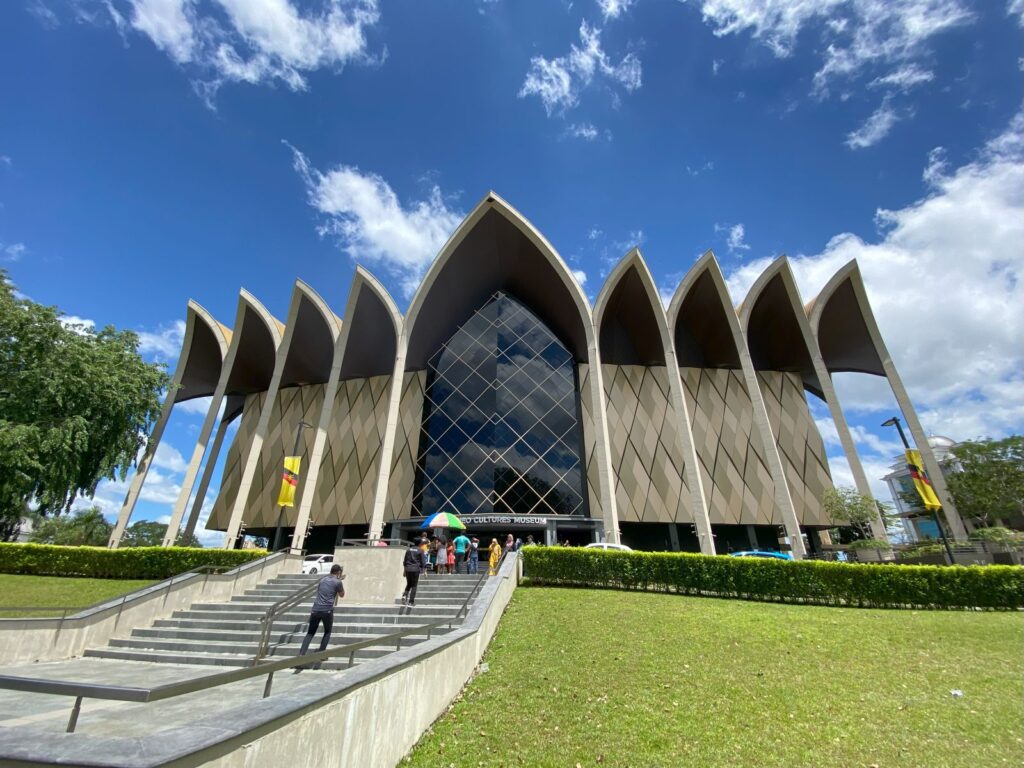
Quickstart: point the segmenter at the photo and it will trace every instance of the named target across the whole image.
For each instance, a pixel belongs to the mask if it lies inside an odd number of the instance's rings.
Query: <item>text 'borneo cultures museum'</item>
[[[330,552],[340,538],[408,536],[426,514],[451,511],[482,536],[510,532],[544,541],[621,541],[637,548],[716,552],[791,544],[796,557],[820,546],[820,532],[834,525],[822,508],[822,494],[832,483],[822,439],[807,406],[806,392],[827,402],[860,492],[870,492],[832,385],[831,373],[855,371],[887,377],[933,478],[942,478],[874,321],[855,262],[845,266],[805,308],[785,257],[777,260],[758,278],[738,309],[732,306],[717,262],[710,252],[696,262],[677,287],[667,312],[639,251],[631,251],[610,273],[593,306],[552,246],[522,216],[492,192],[463,221],[433,263],[403,316],[379,281],[359,266],[341,318],[306,284],[297,281],[284,324],[244,289],[230,329],[191,301],[174,383],[128,493],[110,544],[117,547],[174,404],[200,397],[213,397],[172,513],[166,543],[196,526],[229,425],[238,420],[206,528],[225,531],[225,546],[234,546],[244,534],[272,535],[282,511],[277,502],[285,456],[301,455],[294,506],[285,509],[283,524],[293,547]]]

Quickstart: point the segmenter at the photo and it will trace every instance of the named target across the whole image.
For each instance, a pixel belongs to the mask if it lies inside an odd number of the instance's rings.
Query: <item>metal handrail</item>
[[[269,651],[270,639],[273,624],[278,616],[300,604],[310,595],[315,592],[319,584],[319,580],[310,584],[306,584],[293,591],[287,596],[271,605],[260,619],[262,625],[260,638],[252,664],[257,665],[262,658],[266,656]]]
[[[414,543],[400,538],[374,538],[370,539],[366,538],[343,538],[338,542],[336,546],[347,547],[372,546],[391,546],[396,547],[409,546]]]
[[[212,675],[147,688],[132,686],[116,686],[88,683],[48,680],[5,675],[0,675],[0,689],[76,697],[66,729],[66,733],[73,733],[77,725],[83,699],[88,698],[145,703],[154,702],[237,682],[261,675],[268,675],[262,698],[270,696],[274,673],[296,667],[317,665],[328,659],[345,654],[349,654],[349,666],[353,665],[355,652],[363,648],[395,641],[397,650],[401,650],[401,638],[425,631],[429,641],[433,630],[445,625],[451,630],[461,614],[461,609],[454,617],[412,626],[407,629],[313,653],[254,665]],[[504,562],[507,553],[503,553],[498,566]],[[484,582],[484,573],[477,583]]]

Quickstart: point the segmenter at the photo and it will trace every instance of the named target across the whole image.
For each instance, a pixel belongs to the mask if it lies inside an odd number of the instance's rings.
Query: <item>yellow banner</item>
[[[919,451],[912,449],[907,449],[906,454],[908,469],[917,491],[926,510],[935,511],[941,509],[941,504],[928,477],[923,468],[923,463]]]
[[[301,460],[301,456],[290,456],[285,458],[284,463],[284,469],[282,477],[282,482],[277,504],[281,506],[293,507],[294,505],[296,491]]]

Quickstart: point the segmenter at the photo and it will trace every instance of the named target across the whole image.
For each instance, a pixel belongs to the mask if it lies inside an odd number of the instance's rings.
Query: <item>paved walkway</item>
[[[230,708],[261,701],[266,676],[258,677],[157,702],[141,703],[84,699],[76,732],[99,736],[149,736],[166,729],[205,721]],[[35,678],[144,687],[197,678],[226,671],[230,668],[189,665],[177,665],[90,658],[0,667],[0,674]],[[64,733],[74,702],[74,697],[20,692],[0,689],[0,728],[28,728],[37,733]],[[272,695],[292,692],[315,681],[346,673],[309,670],[296,674],[291,669],[275,673]]]

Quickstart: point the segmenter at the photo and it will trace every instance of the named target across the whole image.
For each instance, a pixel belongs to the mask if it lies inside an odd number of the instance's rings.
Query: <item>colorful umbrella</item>
[[[421,529],[434,528],[452,528],[465,530],[466,526],[462,522],[456,515],[448,512],[439,512],[428,518],[419,526]]]

